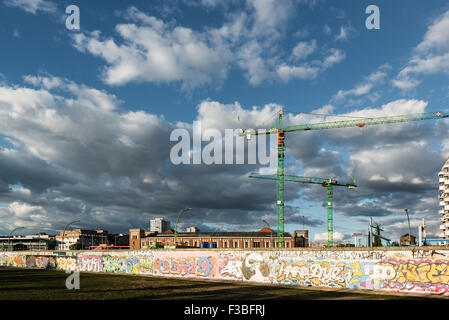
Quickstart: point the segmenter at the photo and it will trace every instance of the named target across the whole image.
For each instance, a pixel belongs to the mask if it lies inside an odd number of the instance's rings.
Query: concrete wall
[[[264,283],[308,286],[390,291],[449,295],[449,250],[440,248],[425,248],[387,250],[383,249],[373,250],[365,249],[313,249],[309,248],[284,250],[216,250],[212,249],[194,250],[149,250],[94,252],[90,251],[66,252],[0,252],[0,266],[40,268],[64,270],[78,270],[84,272],[124,273],[157,276],[205,279],[251,281]]]

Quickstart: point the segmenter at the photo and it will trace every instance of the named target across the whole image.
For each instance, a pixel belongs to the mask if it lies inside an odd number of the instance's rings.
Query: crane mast
[[[321,185],[326,188],[327,202],[327,214],[328,246],[333,248],[333,186],[342,186],[347,187],[352,189],[356,187],[356,185],[352,183],[341,183],[333,179],[328,179],[309,177],[296,176],[288,175],[284,175],[283,181],[295,182],[303,184],[317,184]],[[253,178],[272,180],[277,180],[277,175],[264,175],[256,173],[251,173],[248,177]],[[278,247],[281,242],[279,240],[280,235],[278,232]]]

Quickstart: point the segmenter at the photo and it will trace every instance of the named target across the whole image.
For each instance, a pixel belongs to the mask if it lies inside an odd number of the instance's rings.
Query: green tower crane
[[[284,181],[296,182],[303,184],[317,184],[321,185],[327,189],[327,212],[328,234],[328,246],[333,248],[333,186],[343,186],[352,189],[357,186],[353,183],[341,183],[334,179],[328,179],[309,177],[296,176],[288,175],[284,175]],[[277,174],[265,175],[256,173],[252,173],[248,176],[251,178],[265,179],[272,180],[277,180]]]
[[[403,115],[380,117],[362,118],[358,119],[316,123],[295,125],[287,126],[284,130],[283,123],[283,110],[278,111],[277,126],[267,130],[241,130],[239,135],[243,136],[247,135],[247,139],[251,139],[251,135],[268,134],[277,134],[278,140],[277,189],[277,204],[278,226],[277,234],[278,236],[278,247],[282,248],[285,247],[284,238],[284,161],[285,145],[284,141],[286,132],[332,129],[354,127],[362,128],[366,126],[375,125],[425,120],[440,119],[449,117],[449,113],[437,112],[422,113]]]

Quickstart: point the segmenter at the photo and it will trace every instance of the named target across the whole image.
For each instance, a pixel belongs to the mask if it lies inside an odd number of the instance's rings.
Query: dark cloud
[[[114,232],[127,232],[127,228],[148,228],[149,218],[164,217],[174,222],[180,210],[186,207],[194,208],[182,217],[179,227],[197,226],[204,231],[254,231],[266,226],[262,220],[267,221],[273,229],[277,229],[276,202],[276,182],[248,178],[248,173],[262,169],[261,165],[173,165],[169,159],[170,150],[174,143],[169,141],[170,132],[176,127],[185,127],[191,132],[191,125],[186,123],[172,124],[159,117],[143,112],[122,111],[118,98],[105,92],[79,85],[65,79],[53,78],[51,83],[57,83],[58,95],[40,86],[35,89],[7,86],[0,87],[0,109],[1,133],[10,137],[11,146],[0,150],[0,199],[7,207],[0,208],[0,214],[4,220],[0,233],[4,233],[16,226],[25,226],[31,230],[62,230],[69,221],[79,220],[83,228],[104,228]],[[334,209],[339,221],[346,221],[344,228],[349,228],[351,221],[364,224],[368,218],[387,219],[398,217],[397,221],[391,220],[393,232],[403,232],[403,226],[399,223],[403,208],[408,207],[415,221],[422,215],[429,217],[437,215],[438,205],[435,178],[444,158],[429,145],[428,139],[433,135],[424,133],[430,125],[405,125],[389,130],[386,125],[354,137],[353,131],[300,132],[289,135],[286,143],[289,160],[286,169],[286,173],[315,177],[334,177],[351,182],[356,176],[358,188],[351,190],[341,187],[334,188]],[[197,120],[201,121],[204,129],[249,128],[256,124],[266,128],[271,125],[268,121],[281,106],[273,104],[249,110],[243,109],[238,103],[227,105],[212,101],[204,101],[199,105]],[[285,183],[285,223],[299,227],[311,201],[321,203],[324,213],[326,206],[326,189],[320,186]],[[325,219],[309,217],[304,221],[307,227],[324,227]],[[416,102],[394,102],[398,109],[414,109]],[[437,136],[441,136],[447,127],[439,124]],[[30,78],[34,84],[44,83],[43,78]],[[264,166],[263,171],[274,173],[276,168]],[[21,185],[23,189],[11,190],[8,185]],[[242,122],[236,123],[234,114],[239,114]]]

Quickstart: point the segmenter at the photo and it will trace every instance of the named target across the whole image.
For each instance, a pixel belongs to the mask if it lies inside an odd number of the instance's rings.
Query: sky
[[[427,1],[236,0],[94,1],[0,0],[0,234],[6,235],[16,227],[25,227],[17,233],[29,234],[34,232],[59,233],[70,222],[80,220],[73,226],[86,229],[101,228],[110,232],[127,233],[130,227],[149,229],[150,218],[164,217],[174,223],[182,208],[193,208],[181,217],[178,230],[195,225],[203,231],[256,231],[266,226],[263,220],[276,230],[276,182],[248,178],[249,172],[275,173],[275,167],[258,164],[174,164],[170,159],[170,151],[177,142],[169,140],[173,130],[182,128],[191,133],[194,121],[200,121],[203,129],[269,128],[274,125],[276,111],[285,110],[284,123],[290,125],[336,120],[344,117],[373,117],[449,110],[449,3],[437,0]],[[334,240],[352,242],[351,233],[367,232],[370,217],[384,228],[383,236],[395,240],[409,231],[404,209],[409,208],[412,230],[415,235],[422,218],[426,219],[428,238],[439,234],[438,195],[438,172],[449,155],[448,121],[431,121],[286,134],[286,174],[351,181],[356,178],[357,189],[334,188]],[[311,241],[327,241],[326,191],[320,186],[286,183],[285,230],[309,229]],[[68,5],[79,7],[80,25],[79,30],[67,29]],[[366,8],[374,3],[379,9],[379,29],[368,29]]]

